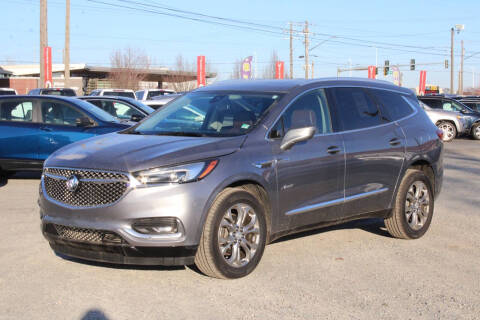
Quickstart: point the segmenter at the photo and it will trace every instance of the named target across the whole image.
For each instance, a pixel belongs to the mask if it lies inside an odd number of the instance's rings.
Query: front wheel
[[[263,254],[266,242],[267,232],[265,214],[265,206],[261,200],[261,195],[257,193],[255,188],[251,188],[247,187],[228,188],[222,191],[214,201],[207,215],[195,260],[196,266],[206,275],[217,278],[230,279],[243,277],[252,272],[258,264]]]
[[[429,227],[432,219],[434,207],[434,198],[431,183],[426,175],[421,170],[408,169],[401,182],[397,193],[394,206],[391,216],[384,221],[387,229],[391,235],[397,238],[408,239],[414,239],[419,238],[425,234]]]
[[[457,131],[455,126],[453,123],[445,121],[442,121],[436,126],[443,131],[443,141],[445,142],[449,142],[453,140],[456,136],[457,135]]]
[[[476,124],[472,126],[471,135],[472,138],[476,140],[480,140],[480,123],[476,123]]]

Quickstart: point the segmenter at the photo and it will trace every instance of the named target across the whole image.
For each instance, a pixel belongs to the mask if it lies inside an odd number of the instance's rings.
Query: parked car
[[[137,122],[155,111],[154,109],[134,99],[126,97],[100,96],[84,96],[78,98],[93,104],[107,112],[113,116],[121,120],[126,121],[132,121]]]
[[[135,94],[133,90],[127,89],[97,89],[90,92],[89,96],[117,96],[128,97],[134,99],[135,99]]]
[[[152,98],[154,99],[143,102],[152,108],[157,109],[161,108],[171,101],[183,95],[184,94],[178,93],[174,93],[176,94],[171,94],[163,96],[157,96]]]
[[[76,92],[72,89],[68,88],[36,88],[38,89],[33,89],[29,91],[28,95],[48,95],[61,96],[65,96],[69,97],[76,96]]]
[[[434,109],[428,106],[424,103],[420,101],[420,106],[423,108],[430,119],[437,127],[443,131],[443,142],[449,142],[456,138],[458,135],[470,133],[467,119],[460,114],[456,112],[437,109]]]
[[[480,112],[475,111],[460,102],[453,99],[441,96],[419,96],[418,99],[426,104],[433,109],[437,109],[454,112],[465,119],[467,123],[467,132],[469,136],[476,140],[480,140]],[[452,128],[448,129],[451,130]]]
[[[142,101],[146,101],[158,96],[163,96],[177,93],[173,90],[165,89],[146,89],[144,90],[140,90],[135,92],[136,99]]]
[[[480,112],[480,98],[476,97],[477,98],[466,97],[459,100],[459,102],[460,102],[476,112]]]
[[[409,239],[420,238],[427,230],[432,220],[434,202],[441,189],[443,173],[443,151],[442,132],[428,118],[411,91],[385,82],[357,79],[227,81],[200,88],[177,99],[130,129],[66,146],[48,158],[44,167],[39,203],[43,232],[53,250],[60,254],[90,260],[128,264],[177,265],[195,264],[206,275],[221,278],[239,278],[252,272],[260,261],[266,244],[280,237],[303,230],[369,217],[383,217],[387,229],[394,237]]]
[[[128,128],[128,124],[122,124],[109,114],[91,104],[78,99],[50,96],[17,96],[0,96],[0,171],[11,173],[15,171],[32,171],[41,170],[44,161],[49,155],[65,145],[87,138]]]
[[[17,95],[17,91],[15,89],[9,88],[0,88],[0,96],[5,95]]]

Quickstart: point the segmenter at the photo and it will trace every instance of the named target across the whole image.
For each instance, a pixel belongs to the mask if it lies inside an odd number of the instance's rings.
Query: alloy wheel
[[[415,181],[408,190],[406,198],[405,209],[405,214],[407,222],[411,229],[416,231],[422,228],[426,222],[428,218],[429,213],[430,199],[429,193],[427,187],[424,182],[420,181]]]
[[[480,139],[480,125],[477,125],[474,129],[473,134],[477,139]]]
[[[260,224],[256,214],[252,207],[243,203],[238,203],[229,208],[225,213],[220,223],[218,234],[218,246],[222,257],[230,266],[238,268],[242,267],[248,264],[254,257],[260,242]]]
[[[452,124],[446,122],[442,122],[438,127],[443,131],[444,135],[444,141],[449,141],[455,138],[455,129]]]

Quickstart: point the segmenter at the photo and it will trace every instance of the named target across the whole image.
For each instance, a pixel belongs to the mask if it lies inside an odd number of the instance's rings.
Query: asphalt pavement
[[[0,246],[0,319],[480,319],[480,142],[466,139],[459,139],[446,144],[444,181],[442,193],[436,202],[432,225],[424,237],[417,240],[400,240],[389,237],[382,220],[370,219],[305,233],[281,239],[267,246],[262,260],[256,270],[246,278],[228,281],[209,278],[188,267],[123,267],[67,259],[55,255],[41,235],[37,198],[39,181],[37,177],[24,176],[11,179],[0,187],[0,224],[2,231]]]

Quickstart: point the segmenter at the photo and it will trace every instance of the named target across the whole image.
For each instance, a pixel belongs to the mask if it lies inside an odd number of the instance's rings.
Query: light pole
[[[458,24],[453,28],[452,26],[451,31],[451,63],[450,87],[450,94],[454,94],[454,33],[456,29],[457,33],[460,33],[460,31],[464,30],[465,26],[463,25]]]
[[[314,76],[314,72],[313,67],[314,69],[314,63],[312,59],[311,70],[312,70],[311,73],[311,78],[315,77]],[[305,64],[306,71],[306,75],[308,73],[308,69],[311,67],[309,66],[311,65]],[[315,57],[317,58],[320,56],[310,54],[309,56],[311,57]],[[306,57],[303,55],[298,56],[299,59],[302,59]]]

